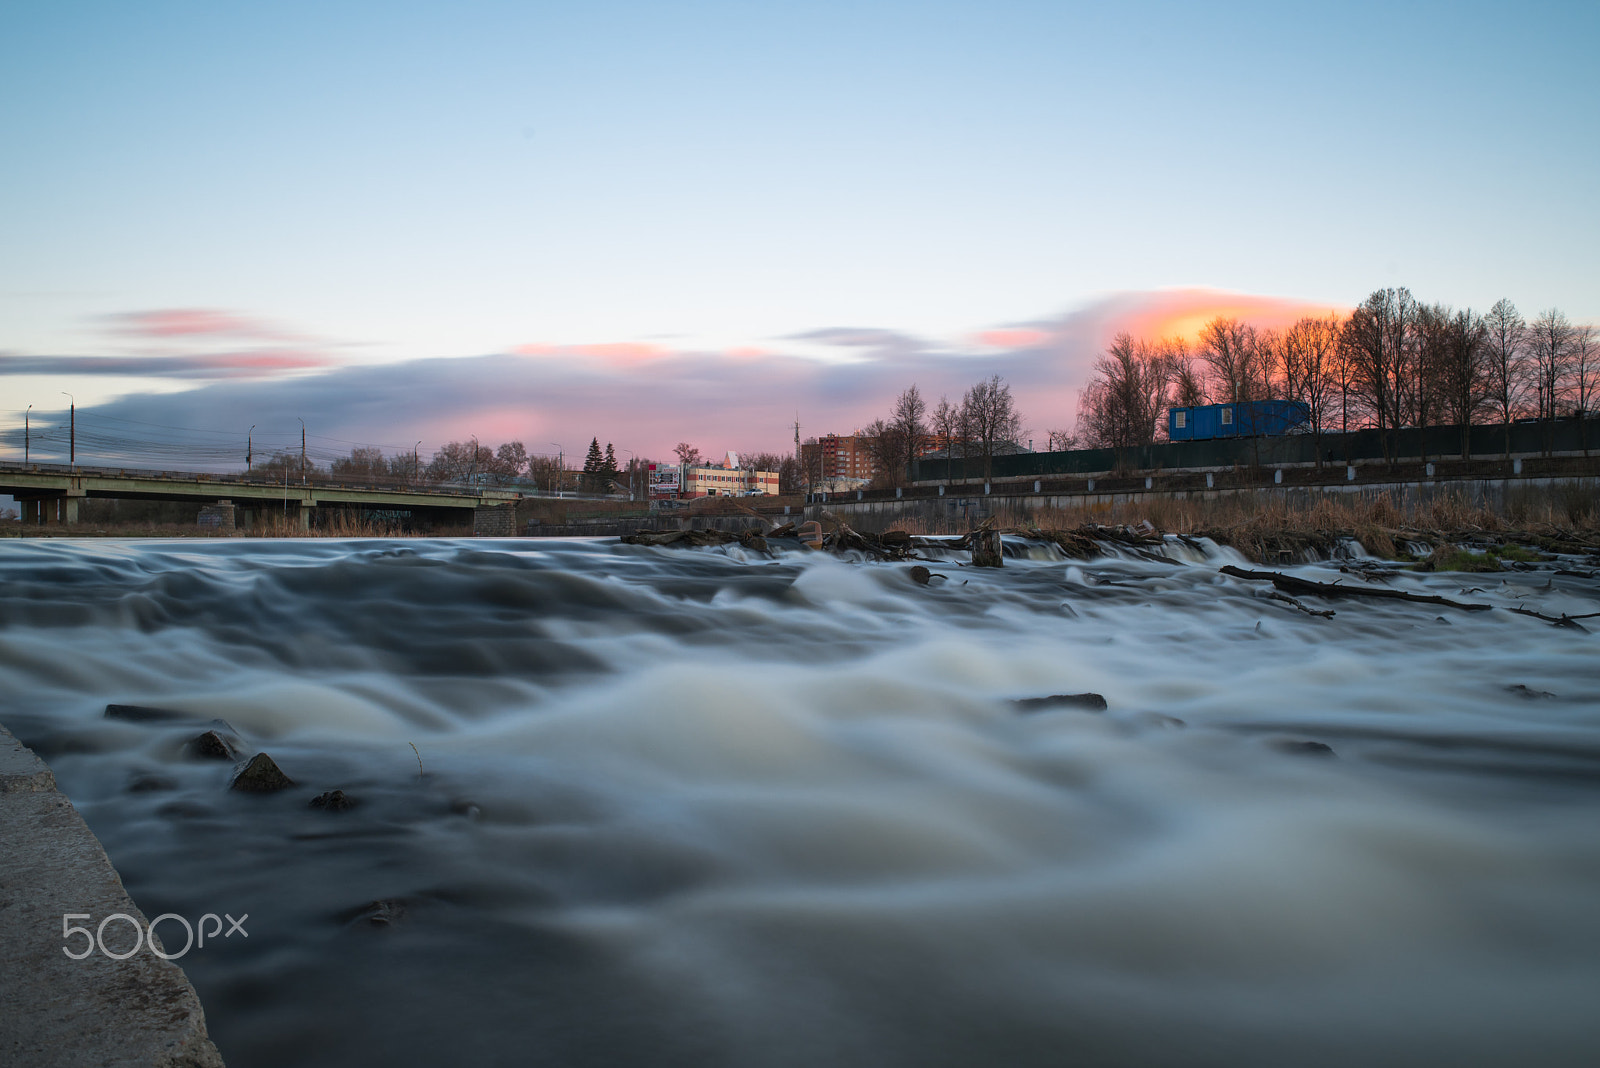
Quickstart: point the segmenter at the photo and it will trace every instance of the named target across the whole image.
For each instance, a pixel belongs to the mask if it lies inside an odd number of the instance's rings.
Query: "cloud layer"
[[[581,453],[592,436],[647,457],[665,457],[677,441],[690,441],[712,456],[729,449],[782,451],[792,446],[794,419],[799,418],[804,436],[850,431],[888,412],[898,392],[915,382],[931,405],[943,394],[955,402],[970,385],[995,373],[1009,382],[1033,438],[1073,426],[1076,396],[1098,355],[1120,330],[1152,337],[1191,333],[1215,314],[1237,315],[1263,325],[1281,325],[1302,314],[1326,314],[1328,307],[1296,301],[1201,290],[1115,294],[1054,318],[996,326],[959,341],[936,340],[879,328],[830,326],[732,352],[688,351],[635,342],[570,345],[519,344],[502,353],[381,365],[339,365],[325,354],[281,342],[285,335],[228,313],[193,310],[119,316],[119,329],[147,338],[222,339],[274,335],[279,345],[152,357],[0,356],[0,373],[43,375],[134,374],[209,382],[185,392],[134,395],[96,409],[104,417],[166,427],[198,427],[223,432],[257,425],[257,441],[298,442],[300,419],[325,450],[367,442],[409,452],[419,438],[424,454],[441,442],[475,436],[484,442],[522,440],[531,452]]]

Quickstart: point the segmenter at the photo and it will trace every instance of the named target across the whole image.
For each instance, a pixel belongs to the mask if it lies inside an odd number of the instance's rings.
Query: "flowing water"
[[[1002,570],[976,571],[948,558],[925,587],[905,567],[810,554],[640,548],[599,541],[234,541],[9,543],[0,555],[0,720],[48,759],[147,915],[248,914],[248,938],[215,939],[182,958],[228,1064],[901,1065],[1596,1064],[1600,1045],[1600,635],[1508,612],[1518,604],[1554,616],[1600,611],[1592,559],[1506,575],[1393,575],[1391,587],[1498,606],[1487,613],[1398,601],[1305,601],[1336,616],[1314,617],[1217,568],[1239,558],[1206,543],[1079,562],[1018,542]],[[269,796],[229,792],[230,763],[186,758],[182,742],[221,717],[248,753],[266,750],[299,785]],[[105,718],[108,702],[157,706],[199,719],[147,723]],[[1091,691],[1105,696],[1106,710],[1017,706],[1017,699]],[[348,812],[313,809],[310,798],[338,787],[359,803]],[[1297,564],[1299,576],[1361,584],[1331,564]]]

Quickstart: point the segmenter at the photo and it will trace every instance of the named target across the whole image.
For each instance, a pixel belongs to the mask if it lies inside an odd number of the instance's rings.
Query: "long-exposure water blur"
[[[1592,1064],[1600,1045],[1600,657],[1594,630],[1540,620],[1600,611],[1600,581],[1574,562],[1500,575],[1389,573],[1385,585],[1494,609],[1352,598],[1296,605],[1218,569],[1244,559],[1203,540],[1082,561],[1009,537],[1004,568],[979,570],[946,553],[923,586],[903,566],[813,553],[645,548],[598,540],[29,542],[0,557],[0,720],[49,762],[147,915],[249,914],[248,939],[216,940],[182,959],[228,1064],[899,1065]],[[272,758],[297,785],[265,796],[228,791],[232,763],[193,759],[184,743],[209,726]],[[1369,582],[1328,560],[1283,569],[1319,581]],[[193,718],[108,719],[107,704],[143,705]],[[356,803],[341,812],[309,803],[335,789]],[[1027,700],[1091,692],[1096,702]]]

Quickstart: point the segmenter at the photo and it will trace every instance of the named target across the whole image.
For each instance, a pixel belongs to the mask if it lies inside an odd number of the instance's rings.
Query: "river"
[[[1600,1046],[1600,634],[1509,612],[1518,605],[1554,616],[1600,611],[1593,559],[1500,574],[1389,574],[1386,586],[1496,606],[1480,613],[1418,602],[1303,599],[1315,617],[1217,569],[1244,560],[1207,542],[1080,562],[1016,541],[1002,570],[974,570],[950,555],[925,587],[904,566],[810,554],[644,548],[597,540],[346,540],[10,541],[0,553],[0,720],[49,761],[147,915],[248,914],[247,937],[217,938],[181,958],[229,1065],[502,1064],[702,1066],[1596,1064]],[[229,792],[230,763],[186,758],[183,741],[222,718],[247,754],[265,750],[298,785],[273,795]],[[188,712],[200,721],[131,722],[104,716],[113,702]],[[1101,693],[1104,709],[1016,705],[1020,698]],[[1304,578],[1362,584],[1327,561],[1290,568]],[[308,803],[336,788],[358,803],[338,813]]]

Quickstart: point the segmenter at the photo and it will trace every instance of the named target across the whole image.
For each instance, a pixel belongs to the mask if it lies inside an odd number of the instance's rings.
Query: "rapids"
[[[1600,635],[1507,612],[1518,604],[1555,616],[1600,611],[1594,560],[1495,575],[1394,574],[1390,586],[1497,606],[1486,613],[1404,602],[1304,599],[1337,615],[1314,618],[1217,568],[1244,560],[1210,544],[1168,543],[1167,560],[1121,555],[1083,562],[1017,542],[997,572],[939,560],[929,587],[900,566],[805,555],[641,548],[601,540],[228,541],[9,541],[0,556],[0,720],[49,762],[146,914],[248,913],[248,939],[218,940],[182,958],[227,1064],[912,1065],[1595,1064],[1600,1054]],[[217,716],[300,784],[271,796],[228,792],[230,764],[186,759],[181,744]],[[1108,710],[1023,710],[1014,699],[1090,691],[1106,696]],[[108,702],[183,710],[202,722],[137,723],[104,718]],[[346,813],[310,808],[309,798],[338,787],[359,802]],[[1327,563],[1295,565],[1298,576],[1361,583]]]

